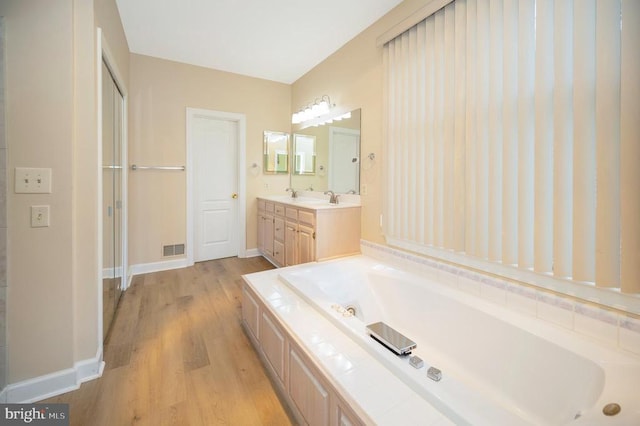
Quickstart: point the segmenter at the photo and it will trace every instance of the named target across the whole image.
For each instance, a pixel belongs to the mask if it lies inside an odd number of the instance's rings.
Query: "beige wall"
[[[71,367],[73,362],[72,248],[72,141],[74,136],[73,121],[73,53],[72,2],[66,0],[14,1],[1,2],[0,13],[6,18],[7,32],[7,128],[9,189],[8,194],[8,348],[8,383]],[[53,194],[13,194],[13,171],[16,166],[29,167],[49,167],[53,169]],[[29,207],[36,204],[50,204],[51,227],[46,228],[29,228]]]
[[[0,3],[0,15],[5,17],[7,39],[6,48],[7,101],[6,105],[8,158],[8,300],[7,304],[8,358],[8,384],[73,367],[75,362],[95,357],[101,341],[98,330],[98,304],[99,276],[97,254],[99,227],[97,223],[97,131],[95,27],[98,22],[107,29],[105,34],[124,69],[128,69],[128,50],[120,24],[114,0],[103,0],[94,16],[94,0],[8,0]],[[14,167],[44,167],[52,169],[52,194],[14,194]],[[30,205],[50,205],[50,228],[31,228],[29,222]]]
[[[379,224],[379,218],[382,211],[382,157],[382,49],[376,46],[376,38],[390,28],[430,1],[431,0],[406,0],[395,8],[297,81],[292,86],[292,105],[304,105],[325,94],[329,95],[336,108],[346,111],[361,108],[361,151],[364,156],[372,152],[376,154],[376,162],[372,168],[361,172],[361,185],[367,184],[367,195],[362,195],[362,238],[379,243],[384,242]]]
[[[140,55],[132,54],[130,58],[129,125],[129,163],[148,165],[184,165],[186,160],[186,107],[246,114],[246,166],[241,172],[246,174],[247,225],[247,248],[255,248],[257,244],[257,206],[255,200],[256,195],[283,192],[288,185],[288,176],[252,175],[248,168],[253,162],[262,165],[263,130],[290,131],[290,85],[283,84]],[[181,172],[148,172],[129,172],[129,262],[132,266],[162,261],[174,258],[162,258],[161,248],[163,244],[186,243],[186,174]]]

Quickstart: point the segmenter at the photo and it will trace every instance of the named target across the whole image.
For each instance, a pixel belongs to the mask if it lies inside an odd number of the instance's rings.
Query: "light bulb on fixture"
[[[292,124],[304,124],[305,121],[312,120],[325,115],[329,113],[331,109],[334,105],[332,104],[328,95],[324,95],[319,99],[315,100],[312,105],[308,105],[301,110],[292,114]]]

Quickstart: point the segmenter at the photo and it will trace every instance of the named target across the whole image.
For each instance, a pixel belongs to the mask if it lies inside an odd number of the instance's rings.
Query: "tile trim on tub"
[[[620,327],[625,329],[639,334],[640,336],[640,320],[636,319],[627,315],[625,315],[621,318],[620,323]]]
[[[609,327],[613,326],[618,330],[615,344],[617,348],[633,352],[640,356],[640,346],[634,342],[640,342],[640,316],[624,311],[618,311],[601,306],[595,302],[557,293],[543,288],[539,288],[508,279],[497,277],[418,255],[402,251],[391,247],[365,240],[361,240],[361,250],[363,254],[385,260],[398,261],[421,269],[432,268],[438,271],[446,272],[454,276],[457,288],[463,291],[462,279],[476,281],[480,288],[484,285],[531,300],[531,304],[543,304],[552,309],[556,308],[566,312],[573,318],[577,315],[599,322]],[[526,313],[546,322],[554,322],[548,315],[548,309],[544,310],[537,309]],[[579,334],[594,337],[593,334],[586,333],[576,326],[576,321],[572,320],[562,325]],[[483,298],[510,309],[520,311],[509,303],[507,298],[498,300]]]

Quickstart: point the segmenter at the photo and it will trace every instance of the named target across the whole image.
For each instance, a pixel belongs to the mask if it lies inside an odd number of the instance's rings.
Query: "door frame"
[[[97,151],[97,182],[98,186],[97,209],[97,215],[98,243],[97,247],[98,283],[98,326],[99,350],[102,355],[104,335],[103,312],[103,273],[104,269],[103,236],[103,202],[102,198],[103,188],[102,151],[102,84],[103,78],[102,65],[104,61],[122,95],[123,102],[121,140],[121,154],[122,174],[121,189],[122,207],[121,212],[122,236],[121,240],[122,270],[121,288],[123,292],[129,287],[131,276],[128,263],[128,172],[128,147],[128,92],[114,56],[109,48],[101,28],[99,26],[96,30],[96,70],[97,74],[96,91],[97,109],[96,122],[98,147]]]
[[[193,191],[194,178],[193,173],[193,148],[191,131],[193,119],[198,116],[204,116],[214,119],[232,121],[237,124],[237,163],[236,168],[238,189],[238,233],[237,256],[246,258],[246,177],[244,172],[243,174],[246,155],[246,118],[245,114],[227,112],[205,109],[186,107],[186,178],[186,217],[187,221],[186,242],[187,264],[190,266],[194,264],[194,217],[195,213]]]
[[[361,145],[361,131],[358,129],[354,129],[332,126],[329,129],[329,155],[328,159],[329,171],[329,175],[327,180],[329,189],[332,189],[334,177],[332,173],[333,165],[332,163],[333,157],[335,133],[342,133],[351,135],[358,136],[358,168],[360,167]],[[356,176],[357,180],[355,189],[359,194],[360,186],[360,176],[359,171]]]

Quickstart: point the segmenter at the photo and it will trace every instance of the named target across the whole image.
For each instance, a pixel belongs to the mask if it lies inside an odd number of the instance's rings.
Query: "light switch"
[[[31,227],[49,227],[49,211],[50,205],[35,205],[31,207]]]
[[[51,168],[27,168],[17,167],[15,170],[15,193],[51,193]]]

